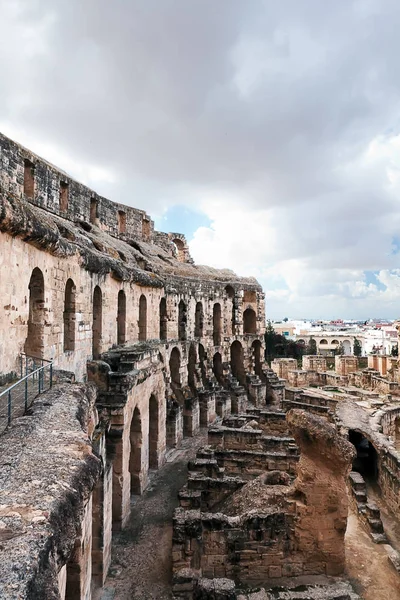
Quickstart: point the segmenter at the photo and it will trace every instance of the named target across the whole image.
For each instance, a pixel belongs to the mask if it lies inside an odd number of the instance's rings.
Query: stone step
[[[367,517],[368,523],[370,527],[372,532],[381,534],[384,533],[383,525],[381,520],[380,519],[376,519],[369,517]]]
[[[366,485],[364,480],[361,474],[355,471],[351,471],[349,475],[350,481],[353,489],[356,490],[366,490]]]

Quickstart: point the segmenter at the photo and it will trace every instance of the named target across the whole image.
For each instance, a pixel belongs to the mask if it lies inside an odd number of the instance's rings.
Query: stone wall
[[[20,598],[39,600],[91,598],[93,546],[92,521],[100,505],[107,506],[111,501],[107,486],[94,497],[93,491],[96,485],[104,476],[105,457],[97,452],[104,446],[101,441],[104,435],[98,425],[94,388],[76,384],[58,386],[35,401],[30,415],[17,419],[11,428],[0,437],[0,454],[8,459],[0,471],[0,518],[2,537],[0,552],[0,597],[10,600]],[[109,516],[106,511],[101,533],[97,531],[102,540],[96,548],[96,555],[93,562],[104,562],[108,568],[111,541]],[[94,453],[91,439],[97,438],[97,451]]]

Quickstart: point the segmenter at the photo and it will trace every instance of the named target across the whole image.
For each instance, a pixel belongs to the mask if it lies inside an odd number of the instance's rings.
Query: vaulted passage
[[[124,291],[120,290],[118,294],[118,300],[117,323],[117,344],[124,344],[126,341],[126,295]]]
[[[75,315],[76,311],[76,287],[72,279],[68,279],[65,288],[64,311],[63,315],[64,331],[64,352],[75,350],[75,325],[76,319]]]
[[[28,332],[25,344],[25,352],[33,356],[44,358],[44,335],[45,313],[45,303],[44,280],[43,273],[39,268],[35,268],[32,273],[29,285],[29,305]]]
[[[184,341],[187,339],[187,310],[185,302],[181,299],[178,306],[178,334],[179,340]]]
[[[222,325],[221,321],[221,305],[217,302],[213,307],[213,340],[214,346],[219,346],[221,343],[221,329]]]
[[[157,398],[153,395],[151,395],[149,403],[149,469],[158,469],[159,465],[158,440],[159,442],[159,418],[158,403]]]
[[[180,369],[181,361],[179,349],[175,347],[172,351],[170,357],[169,363],[171,378],[172,383],[179,387],[181,386]]]
[[[203,337],[203,333],[204,315],[203,306],[201,302],[197,302],[195,310],[195,329],[194,336],[199,338]]]
[[[235,293],[233,287],[229,285],[225,289],[227,295],[228,301],[228,305],[231,304],[231,318],[227,323],[228,327],[227,334],[230,335],[235,335]]]
[[[243,326],[244,334],[256,334],[256,314],[254,310],[250,308],[249,308],[244,311],[243,318]]]
[[[244,366],[244,358],[242,345],[239,341],[235,341],[231,346],[231,368],[233,376],[243,385],[246,381],[245,371]]]
[[[223,375],[222,364],[222,359],[221,354],[218,352],[214,354],[213,361],[213,371],[214,375],[219,383],[222,384]]]
[[[102,293],[100,287],[96,286],[94,291],[93,298],[93,312],[92,335],[92,354],[94,359],[98,359],[100,355],[101,351],[102,323]]]
[[[252,345],[252,349],[254,364],[254,373],[260,377],[263,375],[262,370],[261,346],[261,342],[259,340],[255,340]]]
[[[188,367],[188,384],[194,394],[196,391],[196,372],[197,354],[195,345],[192,343],[189,348]]]
[[[378,478],[378,458],[376,450],[369,440],[360,432],[353,430],[349,430],[349,440],[355,447],[357,454],[353,462],[353,470],[357,471],[360,473],[366,478],[376,482]]]
[[[159,307],[159,315],[160,319],[159,330],[159,336],[161,340],[166,340],[167,338],[167,320],[168,322],[167,313],[167,308],[166,299],[165,297],[161,299]]]
[[[136,407],[133,414],[130,431],[130,453],[129,468],[131,479],[131,494],[142,494],[142,425],[140,412],[138,408]]]
[[[138,323],[139,329],[139,341],[145,341],[147,338],[147,301],[146,297],[142,294],[139,300],[139,319]]]

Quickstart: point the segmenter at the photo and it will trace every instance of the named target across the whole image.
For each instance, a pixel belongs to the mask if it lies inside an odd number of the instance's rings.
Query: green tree
[[[265,356],[267,361],[271,361],[274,357],[275,353],[275,339],[276,333],[274,328],[270,320],[268,320],[265,333]]]
[[[354,338],[353,351],[354,356],[359,357],[362,355],[362,347],[360,341],[356,338]]]
[[[341,356],[344,355],[344,347],[342,342],[340,342],[340,344],[336,347],[334,352],[335,356],[337,355]]]
[[[308,355],[316,355],[317,353],[317,344],[315,339],[311,336],[306,347],[305,354]]]

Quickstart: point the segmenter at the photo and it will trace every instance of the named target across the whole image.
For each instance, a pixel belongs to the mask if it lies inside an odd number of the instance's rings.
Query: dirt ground
[[[388,560],[386,552],[383,546],[373,543],[371,539],[363,529],[354,513],[350,513],[348,523],[345,540],[347,573],[352,582],[355,589],[364,600],[400,600],[400,578]]]
[[[206,443],[206,431],[195,438],[186,438],[181,448],[168,455],[166,465],[151,477],[149,486],[142,496],[132,498],[132,509],[128,527],[114,536],[112,552],[113,560],[105,586],[101,591],[98,600],[168,600],[172,599],[171,588],[171,564],[172,518],[174,509],[178,504],[177,493],[187,480],[187,461],[195,457],[197,449]]]

